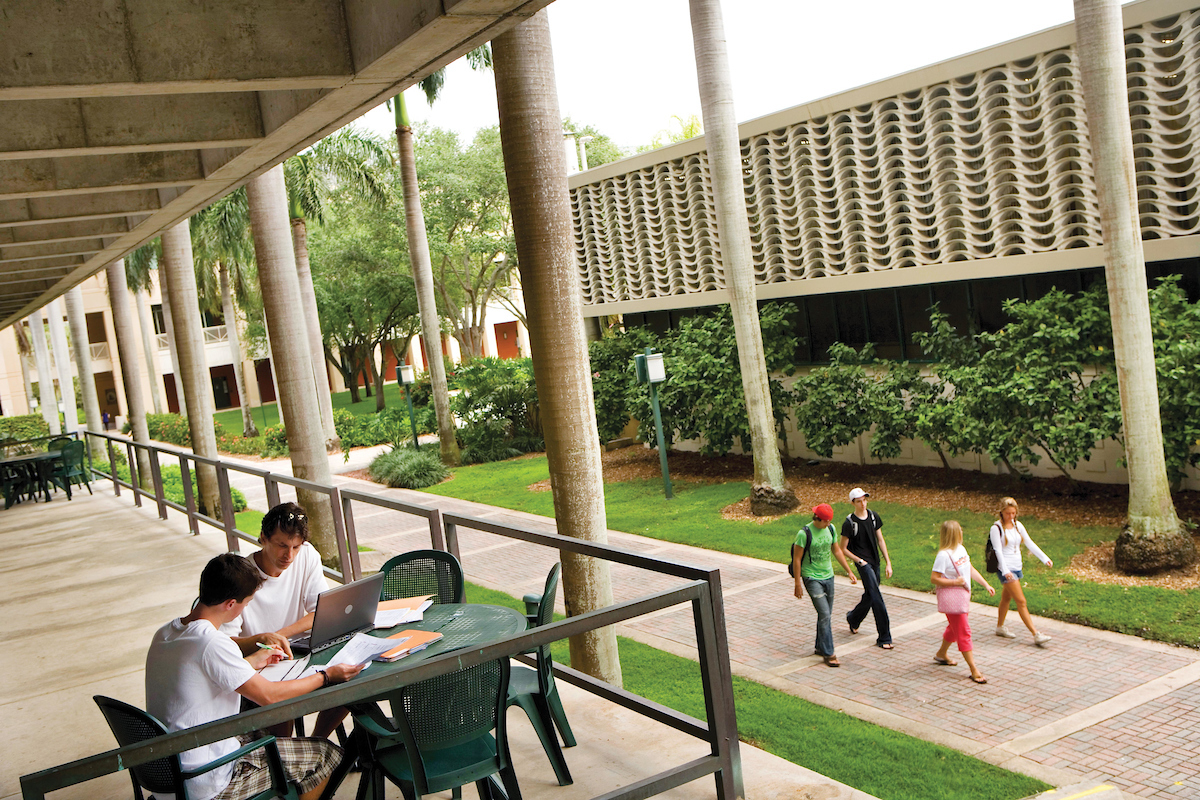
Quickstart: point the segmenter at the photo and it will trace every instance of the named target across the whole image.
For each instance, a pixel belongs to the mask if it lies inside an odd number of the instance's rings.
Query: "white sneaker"
[[[1034,635],[1034,645],[1041,646],[1051,641],[1052,637],[1048,635],[1038,633]]]
[[[1014,634],[1009,631],[1006,625],[998,625],[995,632],[998,637],[1010,639],[1017,638]]]

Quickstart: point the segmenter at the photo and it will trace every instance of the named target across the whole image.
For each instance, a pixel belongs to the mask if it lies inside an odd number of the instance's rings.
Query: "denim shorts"
[[[1011,574],[1013,575],[1015,580],[1019,580],[1023,578],[1023,570],[1010,570]],[[1004,580],[1003,573],[998,571],[995,573],[1002,583],[1009,582]]]

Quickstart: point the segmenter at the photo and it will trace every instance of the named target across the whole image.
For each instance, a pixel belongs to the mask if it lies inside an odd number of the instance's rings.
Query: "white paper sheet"
[[[374,622],[375,629],[387,629],[398,625],[419,622],[423,620],[423,611],[411,609],[397,609],[395,610],[381,610],[377,611]]]
[[[298,660],[284,660],[268,666],[263,669],[258,673],[268,680],[275,681],[291,680],[299,678],[307,666],[310,658],[306,656]]]

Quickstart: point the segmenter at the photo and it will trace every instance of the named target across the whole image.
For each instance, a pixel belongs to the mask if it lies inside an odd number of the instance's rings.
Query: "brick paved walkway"
[[[874,647],[874,624],[869,616],[858,635],[849,634],[843,615],[861,591],[838,578],[835,603],[835,642],[842,669],[829,670],[812,653],[816,617],[809,602],[794,599],[790,579],[781,565],[611,531],[612,545],[721,570],[732,662],[735,673],[878,724],[931,740],[1060,786],[1088,779],[1103,779],[1138,797],[1200,797],[1200,652],[1049,620],[1039,620],[1039,629],[1055,638],[1045,649],[1034,647],[1024,630],[1015,641],[992,637],[996,610],[976,605],[971,613],[978,665],[991,682],[983,687],[969,682],[965,665],[940,667],[931,662],[945,624],[932,595],[885,587],[896,648],[890,652]],[[467,580],[517,596],[539,589],[557,553],[488,534],[460,529],[460,544]],[[357,505],[354,518],[360,542],[376,550],[363,555],[363,569],[374,569],[393,553],[430,545],[425,520]],[[689,609],[668,609],[621,627],[622,634],[671,652],[695,658],[695,637]],[[404,490],[391,490],[337,475],[338,485],[469,515],[554,530],[551,519]],[[675,580],[616,565],[613,569],[614,596],[620,601],[672,586]],[[234,480],[254,508],[265,508],[265,490],[251,481]],[[270,469],[286,469],[286,462],[274,462]]]

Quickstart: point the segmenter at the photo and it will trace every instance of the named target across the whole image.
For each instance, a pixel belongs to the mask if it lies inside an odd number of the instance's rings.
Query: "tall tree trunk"
[[[51,342],[62,401],[64,430],[68,433],[73,433],[79,429],[76,399],[71,368],[71,358],[64,326],[61,303],[56,298],[47,305]]]
[[[33,389],[28,360],[32,350],[31,346],[24,335],[24,330],[21,323],[16,323],[12,327],[16,342],[27,406],[28,413],[32,413],[35,405],[35,397]]]
[[[376,413],[382,412],[386,406],[386,402],[384,394],[384,386],[386,359],[385,345],[381,344],[379,348],[380,352],[380,360],[378,368],[374,361],[374,356],[370,360],[370,367],[375,388],[376,396]]]
[[[301,301],[299,283],[292,244],[283,167],[277,166],[248,182],[247,191],[261,287],[270,340],[277,376],[277,396],[288,421],[287,436],[293,473],[298,478],[325,485],[333,485],[318,406],[304,319],[295,312]],[[311,539],[326,564],[337,568],[340,563],[332,516],[334,512],[326,495],[297,489],[298,500],[309,516]]]
[[[172,306],[172,318],[183,389],[189,411],[187,418],[193,452],[207,458],[218,459],[213,416],[215,412],[211,378],[206,359],[203,331],[201,321],[189,222],[185,220],[162,232],[162,264],[160,269],[168,275],[169,295],[163,299]],[[220,497],[215,467],[197,464],[196,471],[198,492],[203,512],[219,519]]]
[[[590,541],[608,542],[600,454],[587,345],[583,332],[581,295],[575,263],[567,175],[547,13],[543,10],[491,42],[503,149],[521,277],[525,292],[534,372],[542,415],[558,533]],[[563,556],[564,597],[569,615],[578,615],[613,604],[608,562],[565,552]],[[570,638],[571,666],[618,687],[622,682],[615,630],[609,627]],[[441,351],[431,350],[435,361]]]
[[[273,385],[275,388],[277,414],[279,421],[279,425],[286,427],[286,422],[284,412],[283,405],[280,399],[279,378],[276,370],[274,354],[271,347],[271,337],[270,328],[264,312],[264,317],[263,322],[267,337],[268,363]]]
[[[78,284],[64,295],[77,372],[84,402],[86,428],[93,431],[103,431],[103,422],[94,379],[82,292]],[[88,440],[93,460],[104,460],[107,451],[100,439],[93,437]]]
[[[230,354],[235,376],[235,383],[239,398],[243,427],[243,436],[249,438],[255,437],[259,435],[254,423],[246,389],[243,371],[243,358],[238,329],[238,321],[230,287],[228,267],[225,262],[219,262],[218,268],[222,303],[222,311],[226,324]]]
[[[340,448],[340,440],[337,435],[332,413],[331,390],[326,366],[318,311],[308,255],[306,221],[302,218],[292,218],[290,221],[294,251],[306,330],[306,340],[310,354],[318,405],[327,452],[337,452]]]
[[[170,293],[169,277],[164,269],[159,269],[160,294],[162,299],[162,309],[169,353],[173,371],[173,380],[175,388],[179,412],[180,416],[188,416],[186,401],[180,376],[180,368],[170,304],[167,299]]]
[[[116,337],[117,355],[119,361],[133,441],[148,445],[150,440],[146,418],[146,408],[142,394],[141,373],[136,354],[136,334],[133,328],[133,314],[123,258],[118,260],[106,267],[111,310]],[[148,489],[152,488],[149,455],[140,449],[136,449],[136,457],[141,486]]]
[[[777,514],[795,507],[799,502],[784,478],[773,414],[756,295],[748,219],[746,210],[740,145],[719,0],[690,0],[691,22],[715,210],[716,231],[733,318],[754,463],[751,509],[754,514]]]
[[[57,408],[57,402],[47,346],[43,313],[40,308],[29,317],[30,328],[38,376],[38,392],[40,409],[52,435],[60,435],[62,430]]]
[[[438,317],[432,268],[416,170],[412,131],[402,93],[395,96],[398,154],[403,188],[407,235],[410,253],[410,260],[421,323],[421,337],[424,343],[437,422],[441,460],[447,465],[456,466],[462,462],[449,402],[447,380],[441,345],[441,331]]]
[[[1117,0],[1075,0],[1077,47],[1105,249],[1106,275],[1129,475],[1128,523],[1116,541],[1115,558],[1119,570],[1142,573],[1191,564],[1198,557],[1191,533],[1181,527],[1171,497],[1166,470],[1143,250],[1140,237],[1121,10]]]
[[[163,414],[165,409],[159,387],[159,373],[153,340],[155,335],[148,307],[147,294],[139,290],[134,293],[135,304],[140,328],[144,360],[148,373],[152,404],[155,414]]]

